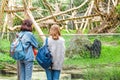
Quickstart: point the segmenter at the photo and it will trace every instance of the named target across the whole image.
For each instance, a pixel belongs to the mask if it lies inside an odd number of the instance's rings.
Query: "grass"
[[[0,50],[9,50],[10,42],[8,40],[4,39],[3,39],[1,40],[0,41]]]
[[[111,46],[102,46],[102,49],[100,58],[96,59],[87,58],[83,58],[79,56],[76,57],[72,59],[66,58],[65,63],[66,66],[70,66],[72,64],[74,66],[80,66],[78,67],[89,65],[105,64],[119,63],[120,61],[120,55],[119,54],[120,50],[120,46],[115,46],[117,47]]]
[[[73,58],[65,58],[64,65],[64,67],[67,67],[68,69],[72,68],[77,69],[79,68],[83,70],[84,78],[86,80],[120,80],[120,64],[119,66],[120,58],[120,38],[119,40],[120,36],[118,35],[119,36],[114,36],[108,35],[110,36],[85,36],[89,38],[92,44],[95,38],[96,40],[96,38],[100,40],[101,40],[102,44],[102,47],[101,54],[100,58],[95,59],[93,58],[88,58],[90,57],[84,58],[77,55]],[[0,62],[12,64],[16,62],[10,57],[8,52],[4,52],[6,53],[0,53]],[[7,50],[9,51],[10,42],[7,40],[0,40],[0,50]],[[70,44],[71,38],[75,37],[73,36],[75,35],[70,36],[70,35],[63,35],[63,38],[64,36],[66,42],[65,43],[67,49]],[[39,37],[39,36],[35,34],[36,38],[39,40],[40,44],[41,45],[42,45],[42,41]],[[0,69],[4,68],[4,66],[0,65]],[[61,31],[64,33],[62,34],[66,34],[66,31]],[[74,31],[71,33],[75,33]],[[46,34],[48,33],[46,32],[45,32]]]
[[[66,58],[64,65],[64,66],[71,67],[67,69],[77,69],[79,68],[82,72],[82,73],[84,80],[120,80],[120,57],[119,53],[120,51],[120,47],[107,46],[103,46],[102,48],[102,52],[100,58],[96,59],[87,58],[77,57],[72,59],[68,59]]]
[[[14,64],[15,63],[15,59],[14,61],[10,56],[11,55],[0,53],[0,62],[3,63]]]
[[[87,58],[83,58],[79,56],[75,57],[76,58],[70,59],[66,58],[65,61],[65,65],[67,66],[68,64],[68,66],[72,64],[73,66],[77,66],[75,65],[79,66],[83,65],[83,66],[87,64],[99,64],[97,63],[104,64],[111,63],[115,63],[120,61],[119,56],[120,58],[119,54],[120,50],[120,45],[119,47],[120,42],[119,38],[120,38],[119,36],[91,36],[87,37],[91,40],[92,43],[95,38],[96,38],[101,40],[102,44],[102,49],[100,58],[96,59]],[[5,40],[0,40],[0,46],[1,44],[0,49],[1,50],[7,50],[9,51],[10,42],[9,41],[4,39]],[[65,38],[66,42],[66,48],[68,47],[71,39],[72,38],[75,36],[70,36],[64,35],[63,37]],[[42,44],[42,43],[41,39],[39,39],[37,38],[39,38],[36,34],[36,37],[39,41],[40,43],[41,46]],[[64,34],[66,34],[66,31],[61,32]],[[75,33],[74,31],[71,33]]]
[[[93,69],[87,69],[87,71],[83,73],[85,74],[84,77],[85,80],[120,80],[120,68],[98,68],[97,71],[94,67]]]

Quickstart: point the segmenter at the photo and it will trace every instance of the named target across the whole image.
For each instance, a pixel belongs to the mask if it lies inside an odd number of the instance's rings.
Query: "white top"
[[[58,40],[53,40],[51,36],[48,38],[48,45],[49,49],[51,52],[53,58],[53,62],[52,69],[55,70],[61,70],[63,65],[65,53],[65,40],[61,37],[60,36]]]

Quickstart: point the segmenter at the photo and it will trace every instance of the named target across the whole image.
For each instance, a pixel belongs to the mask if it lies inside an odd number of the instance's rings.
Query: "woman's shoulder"
[[[58,40],[61,41],[65,41],[65,39],[64,38],[60,36]],[[54,41],[51,36],[47,38],[49,39],[47,40],[51,40]]]
[[[29,31],[22,31],[18,34],[22,35],[21,34],[25,35],[22,37],[29,38],[33,37],[33,33]]]
[[[66,40],[62,37],[59,37],[59,40],[64,41]]]
[[[18,34],[24,34],[33,35],[33,33],[29,31],[22,31]]]
[[[25,34],[32,35],[33,35],[33,33],[29,31],[26,31]]]
[[[29,31],[25,31],[25,35],[29,37],[33,37],[33,33]]]

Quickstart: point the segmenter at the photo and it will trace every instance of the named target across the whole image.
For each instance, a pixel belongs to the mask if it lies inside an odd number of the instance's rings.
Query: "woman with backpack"
[[[24,59],[19,61],[20,63],[20,69],[19,67],[20,71],[19,70],[20,74],[20,80],[32,80],[32,73],[33,67],[34,55],[33,48],[37,48],[38,47],[38,43],[32,32],[32,21],[30,19],[27,19],[23,20],[23,22],[21,26],[20,33],[19,32],[18,36],[23,35],[23,37],[21,39],[25,52],[26,55]]]
[[[60,26],[56,25],[52,25],[49,32],[50,36],[48,38],[48,47],[51,52],[52,58],[52,64],[53,62],[52,67],[49,67],[49,69],[45,69],[46,74],[47,78],[47,80],[59,80],[60,75],[62,68],[64,60],[65,48],[65,41],[63,37],[61,35],[60,30]]]

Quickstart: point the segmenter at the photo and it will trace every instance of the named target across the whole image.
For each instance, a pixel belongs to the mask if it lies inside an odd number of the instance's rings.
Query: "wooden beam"
[[[85,21],[81,21],[77,22],[74,22],[75,24],[79,24],[87,22]],[[94,22],[103,22],[99,20],[94,20],[96,21],[90,21],[91,23]]]
[[[88,18],[99,16],[99,14],[91,14],[93,15],[86,16],[82,16],[78,17],[70,18],[59,20],[58,21],[58,22],[62,22],[70,20],[75,20],[79,19]]]
[[[13,31],[17,29],[20,29],[21,27],[21,25],[19,25],[12,27],[8,27],[8,30]]]
[[[56,16],[64,14],[78,9],[84,6],[89,0],[85,0],[80,6],[72,8],[73,9],[66,10],[66,11],[55,14],[51,15],[41,19],[37,20],[37,22],[39,22],[49,19],[54,17],[52,16]]]
[[[4,10],[5,12],[10,13],[23,12],[24,10],[24,8],[20,8],[22,9],[12,9],[14,10],[6,9]],[[30,10],[36,10],[38,8],[32,7],[34,8],[30,8]]]
[[[16,13],[13,13],[15,16],[22,20],[24,20],[24,18],[23,18]]]

